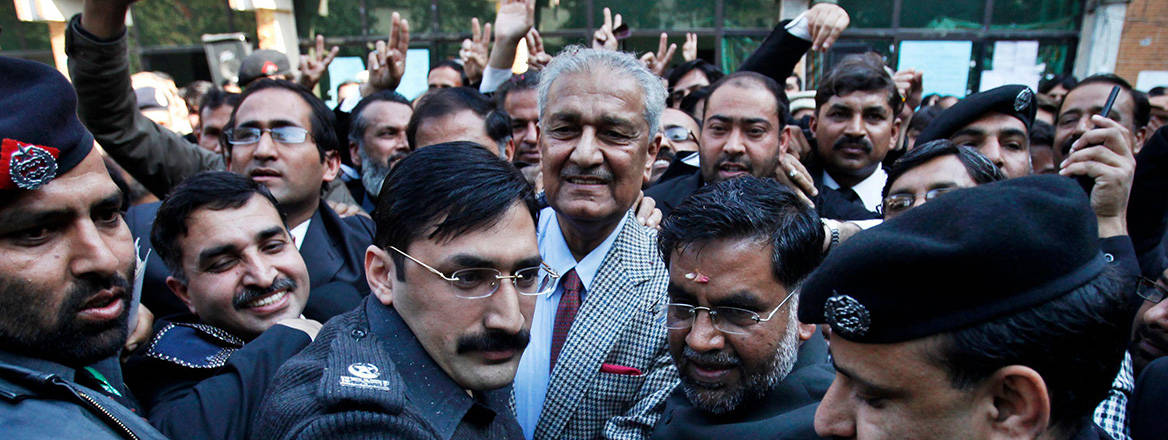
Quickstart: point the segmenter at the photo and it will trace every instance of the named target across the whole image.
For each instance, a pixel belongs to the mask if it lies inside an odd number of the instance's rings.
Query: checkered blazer
[[[668,273],[657,249],[655,231],[641,226],[630,212],[611,249],[604,259],[576,317],[551,375],[545,401],[534,434],[534,439],[646,439],[663,410],[665,400],[680,380],[667,350],[666,332],[659,310],[665,301]],[[602,363],[636,368],[644,374],[636,376],[601,372]]]

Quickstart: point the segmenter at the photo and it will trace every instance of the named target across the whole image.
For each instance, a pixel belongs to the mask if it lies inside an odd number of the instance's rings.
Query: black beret
[[[970,95],[939,114],[917,137],[914,145],[922,145],[926,142],[939,139],[948,139],[955,133],[966,126],[989,113],[994,112],[1012,116],[1022,121],[1028,130],[1032,126],[1037,110],[1037,105],[1034,92],[1028,87],[1023,85],[1007,85]]]
[[[798,314],[801,323],[829,323],[834,333],[850,341],[865,343],[893,343],[917,339],[992,320],[1058,298],[1098,276],[1107,264],[1099,250],[1096,220],[1084,191],[1071,178],[1047,175],[1018,178],[950,192],[869,230],[861,232],[832,252],[802,286]]]
[[[92,150],[94,139],[91,133],[82,125],[77,116],[77,96],[71,84],[55,69],[42,63],[0,56],[0,120],[0,190],[34,189],[67,172],[80,163]]]

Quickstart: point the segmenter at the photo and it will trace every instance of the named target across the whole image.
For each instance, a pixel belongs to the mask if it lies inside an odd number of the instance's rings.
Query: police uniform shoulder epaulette
[[[233,352],[244,346],[244,341],[222,329],[205,324],[176,322],[168,324],[157,332],[146,349],[145,356],[190,368],[211,369],[222,367]]]

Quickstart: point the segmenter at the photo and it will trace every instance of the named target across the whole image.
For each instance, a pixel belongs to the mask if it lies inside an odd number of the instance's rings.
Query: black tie
[[[847,200],[854,203],[862,203],[860,198],[858,194],[854,190],[850,188],[846,188],[841,186],[838,190],[841,195]]]

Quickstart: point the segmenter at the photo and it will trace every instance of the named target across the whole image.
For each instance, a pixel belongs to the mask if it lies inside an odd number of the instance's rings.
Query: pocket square
[[[600,371],[603,373],[607,373],[632,376],[639,376],[644,374],[639,369],[631,367],[613,364],[602,364]]]

